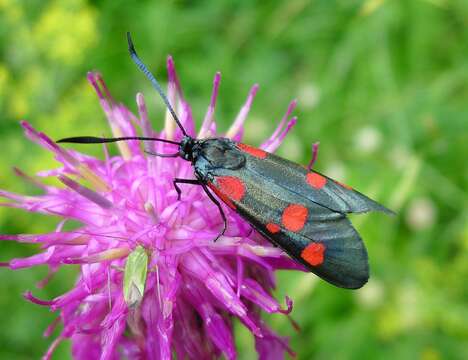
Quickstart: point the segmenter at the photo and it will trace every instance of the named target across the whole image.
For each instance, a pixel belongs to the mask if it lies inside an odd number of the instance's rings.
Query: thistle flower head
[[[182,185],[182,196],[179,201],[173,185],[173,178],[194,178],[191,163],[179,158],[169,159],[148,155],[148,152],[171,153],[177,150],[172,144],[131,141],[118,143],[119,155],[111,157],[105,145],[103,159],[98,159],[74,150],[64,149],[26,122],[21,122],[28,139],[53,153],[60,165],[57,169],[42,171],[32,178],[16,168],[17,175],[41,188],[43,195],[27,196],[0,190],[0,196],[7,200],[0,205],[58,217],[60,221],[52,232],[44,234],[0,235],[0,239],[41,245],[42,252],[27,258],[13,259],[3,265],[15,269],[46,265],[51,269],[48,278],[38,285],[44,286],[49,278],[63,266],[79,266],[79,277],[69,291],[50,300],[37,299],[30,291],[23,296],[31,302],[48,307],[59,316],[46,332],[49,336],[60,322],[64,325],[44,357],[49,358],[58,344],[65,339],[71,339],[73,356],[78,359],[99,358],[103,359],[130,358],[171,359],[173,352],[180,358],[210,359],[223,355],[229,359],[237,358],[231,323],[237,319],[254,335],[256,349],[260,358],[271,359],[282,358],[286,350],[291,352],[286,339],[274,333],[262,320],[261,312],[289,314],[293,303],[287,298],[283,306],[270,294],[275,285],[274,271],[278,269],[303,269],[268,243],[232,210],[224,206],[228,224],[226,233],[214,243],[223,225],[219,211],[199,186]],[[140,132],[143,136],[180,140],[182,135],[167,113],[163,131],[157,132],[151,127],[143,95],[137,94],[138,114],[132,114],[126,107],[114,101],[100,74],[91,73],[87,76],[97,94],[114,136],[135,136]],[[168,96],[188,134],[195,137],[227,136],[237,141],[242,138],[244,124],[258,87],[253,85],[246,102],[226,134],[218,134],[214,117],[220,74],[215,75],[212,97],[201,127],[196,135],[190,106],[184,99],[172,59],[167,62],[169,76]],[[289,117],[294,107],[293,101],[273,135],[260,146],[271,153],[278,147],[297,119]],[[41,180],[45,177],[57,177],[63,186],[44,185]],[[66,223],[73,220],[81,224],[72,231],[64,230]]]

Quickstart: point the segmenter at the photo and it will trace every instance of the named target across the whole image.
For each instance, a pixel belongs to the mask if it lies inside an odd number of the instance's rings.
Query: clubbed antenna
[[[150,81],[153,87],[154,87],[161,97],[168,109],[178,126],[181,130],[184,136],[188,135],[182,125],[163,90],[158,82],[152,73],[148,69],[138,56],[134,47],[134,45],[131,37],[130,32],[127,32],[127,38],[130,55],[132,59],[138,67],[145,75]]]

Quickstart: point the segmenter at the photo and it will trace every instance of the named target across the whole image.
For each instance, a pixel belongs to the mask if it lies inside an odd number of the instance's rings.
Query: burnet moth
[[[241,216],[269,241],[283,250],[291,257],[324,280],[339,287],[355,289],[363,286],[369,278],[368,256],[363,241],[347,217],[347,213],[363,213],[371,211],[393,212],[359,192],[320,173],[260,149],[225,138],[215,138],[197,139],[188,135],[158,82],[137,55],[129,32],[127,38],[131,58],[148,79],[161,97],[183,135],[181,142],[165,139],[142,137],[103,138],[88,136],[66,138],[57,141],[63,143],[104,143],[130,140],[159,141],[178,146],[178,151],[171,154],[152,153],[156,156],[167,157],[180,157],[192,163],[194,171],[194,179],[174,178],[173,183],[180,199],[181,192],[179,184],[188,184],[202,186],[207,195],[218,208],[224,223],[224,227],[218,237],[224,234],[227,225],[225,213],[218,199]],[[146,268],[143,273],[135,274],[138,284],[127,286],[129,301],[138,303],[142,278],[146,273]]]

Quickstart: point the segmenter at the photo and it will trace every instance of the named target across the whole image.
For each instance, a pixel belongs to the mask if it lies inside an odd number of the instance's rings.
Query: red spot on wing
[[[225,194],[221,193],[219,189],[212,183],[208,183],[208,185],[223,202],[231,208],[235,210],[236,210],[236,208],[235,206]]]
[[[284,209],[282,216],[282,223],[285,228],[290,231],[295,232],[300,231],[304,226],[307,220],[308,213],[308,209],[304,206],[299,204],[292,204]]]
[[[237,146],[240,149],[244,152],[249,154],[255,157],[262,159],[266,158],[268,153],[266,151],[247,145],[242,143],[238,143]]]
[[[306,176],[307,183],[311,186],[316,189],[320,189],[324,187],[327,181],[327,179],[323,176],[317,173],[313,172],[309,173]]]
[[[245,193],[245,187],[243,182],[239,178],[232,176],[222,176],[216,178],[217,187],[219,187],[220,191],[225,194],[231,199],[236,201],[240,201],[244,197]]]
[[[278,233],[280,230],[280,226],[274,223],[268,223],[266,226],[266,228],[269,232],[275,234],[273,233]]]
[[[336,183],[345,188],[349,190],[353,190],[354,189],[350,186],[341,182],[335,180]]]
[[[235,209],[234,201],[241,201],[245,194],[245,187],[243,182],[239,178],[231,176],[223,176],[215,178],[215,183],[209,183],[208,185],[216,194],[220,199],[233,209]]]
[[[317,266],[322,264],[324,260],[324,253],[326,248],[324,244],[320,243],[312,242],[301,252],[301,257],[309,264],[313,266]]]

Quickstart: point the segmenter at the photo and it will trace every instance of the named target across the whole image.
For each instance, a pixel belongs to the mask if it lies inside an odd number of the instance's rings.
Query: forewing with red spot
[[[214,176],[211,188],[216,190],[221,199],[231,206],[255,228],[272,242],[279,246],[290,256],[302,264],[308,269],[329,282],[341,287],[350,288],[359,288],[368,280],[368,273],[367,252],[361,239],[350,223],[345,214],[331,210],[305,198],[293,191],[286,191],[268,179],[250,170],[246,167],[237,170],[217,169],[212,172]]]
[[[367,282],[369,275],[367,252],[359,235],[355,230],[345,214],[328,209],[291,192],[280,191],[276,186],[270,184],[269,191],[265,191],[261,179],[249,174],[244,177],[246,185],[246,193],[243,199],[236,205],[236,211],[245,218],[260,232],[308,269],[334,285],[347,288],[359,288]]]
[[[386,208],[362,194],[317,172],[307,170],[299,165],[259,149],[239,143],[231,143],[226,139],[220,139],[202,152],[195,166],[196,173],[226,204],[232,208],[270,241],[282,248],[287,254],[316,274],[334,285],[347,288],[359,288],[367,282],[369,275],[367,252],[359,235],[346,217],[347,213],[359,213],[375,210],[391,212]]]
[[[380,204],[348,186],[315,171],[308,171],[300,165],[277,156],[273,154],[269,154],[265,158],[260,159],[253,156],[249,158],[248,164],[248,168],[257,173],[259,176],[266,177],[284,190],[296,193],[306,199],[314,202],[331,210],[344,213],[362,213],[372,211],[380,211],[388,213],[393,213]]]

